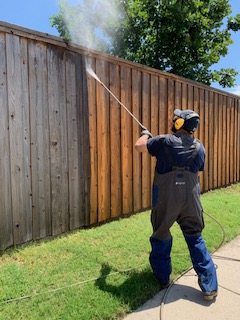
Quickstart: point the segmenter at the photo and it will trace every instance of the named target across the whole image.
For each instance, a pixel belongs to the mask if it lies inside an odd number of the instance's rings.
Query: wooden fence
[[[151,186],[154,169],[154,161],[147,154],[142,155],[134,151],[134,145],[141,131],[140,127],[94,78],[86,73],[86,63],[90,65],[103,82],[121,101],[154,135],[170,132],[174,108],[193,109],[200,114],[201,123],[196,135],[204,143],[207,153],[206,170],[200,179],[202,192],[240,181],[240,97],[179,77],[114,57],[71,44],[66,43],[60,38],[1,22],[0,23],[0,130],[1,135],[0,152],[0,250],[33,240],[56,235],[75,229],[149,208],[151,204]]]

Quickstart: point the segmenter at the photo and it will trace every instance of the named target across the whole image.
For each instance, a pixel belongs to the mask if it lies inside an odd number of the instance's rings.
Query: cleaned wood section
[[[160,84],[159,97],[159,132],[160,134],[164,134],[168,132],[169,128],[168,127],[168,121],[166,121],[167,117],[167,103],[168,99],[167,84],[167,79],[163,78],[160,78],[159,80]]]
[[[149,155],[150,154],[144,153],[142,155],[142,207],[147,209],[150,205],[151,201],[151,159]],[[151,81],[150,83],[151,78],[149,74],[143,74],[142,77],[142,124],[151,131]]]
[[[209,106],[208,110],[209,122],[209,147],[206,151],[208,155],[208,165],[209,185],[209,190],[213,189],[214,185],[213,186],[214,168],[214,106],[213,97],[214,93],[213,92],[209,92]]]
[[[226,115],[226,141],[227,145],[226,152],[226,184],[229,184],[230,182],[230,130],[231,126],[230,117],[231,99],[230,97],[227,97],[227,102],[226,106],[227,110]]]
[[[202,143],[203,143],[205,148],[206,148],[207,144],[206,142],[205,131],[207,132],[208,130],[205,116],[204,111],[205,97],[204,93],[204,89],[199,89],[199,104],[198,113],[200,117],[200,119],[201,127],[199,124],[199,130],[198,128],[199,134],[199,138]],[[204,174],[201,173],[199,179],[200,183],[201,193],[204,189],[205,185],[204,178]],[[205,122],[204,120],[205,118]]]
[[[218,115],[218,103],[219,103],[218,99],[218,95],[214,94],[214,98],[213,115],[213,125],[214,129],[213,148],[213,187],[216,188],[218,184],[218,167],[219,147],[218,143],[219,139],[218,135],[219,133],[219,119],[217,115]]]
[[[203,140],[205,150],[209,151],[209,126],[210,128],[209,113],[208,111],[209,107],[209,92],[206,90],[202,89],[204,93],[201,94],[205,95],[203,97],[203,102],[201,99],[201,104],[200,111],[201,109],[200,116],[200,127],[199,129],[202,130],[201,128],[204,128],[203,133],[204,131],[204,142]],[[206,152],[205,164],[205,168],[203,174],[203,182],[201,186],[201,191],[205,190],[209,190],[209,176],[208,172],[209,164],[209,152]]]
[[[220,94],[218,98],[218,102],[217,106],[218,110],[216,111],[218,114],[218,135],[217,133],[218,139],[218,146],[217,155],[218,153],[217,162],[217,185],[223,185],[222,181],[223,179],[222,172],[223,154],[223,130],[222,132],[223,124],[223,112],[222,97]]]
[[[109,109],[110,99],[109,94],[101,84],[97,83],[97,146],[97,157],[98,169],[97,173],[98,179],[98,222],[105,221],[110,218],[110,204],[111,202],[110,195],[110,134],[109,136],[110,128],[110,118]],[[100,77],[102,82],[109,88],[109,76],[108,63],[97,59],[96,64],[96,74]]]
[[[240,181],[240,161],[239,156],[240,150],[239,152],[240,148],[240,132],[239,134],[240,126],[240,101],[238,100],[236,101],[237,115],[237,120],[238,118],[237,125],[236,133],[237,137],[237,143],[236,147],[237,155],[236,153],[237,159],[237,179],[235,180]]]
[[[142,158],[140,153],[133,149],[133,211],[136,212],[140,211],[142,208],[142,191],[141,182],[142,174],[141,176],[142,168]],[[141,121],[142,120],[141,115],[142,95],[141,97],[142,87],[142,74],[140,71],[132,69],[132,112],[135,117]],[[136,121],[133,121],[133,147],[140,135],[142,129]]]
[[[121,121],[121,106],[112,95],[110,98],[110,151],[109,149],[110,156],[110,178],[110,186],[111,192],[110,196],[111,202],[111,212],[110,214],[111,218],[119,217],[122,213],[122,199],[121,176]],[[109,75],[110,81],[109,88],[114,95],[119,99],[120,95],[120,79],[119,75],[120,71],[120,67],[111,63],[109,66]]]
[[[121,165],[122,169],[121,173],[122,185],[122,214],[127,214],[133,211],[133,149],[132,133],[133,131],[133,121],[134,121],[127,111],[123,108],[121,108]],[[121,66],[120,76],[121,90],[121,101],[126,107],[132,113],[132,101],[131,90],[128,89],[131,88],[131,69],[127,67]]]
[[[227,110],[226,105],[227,99],[224,95],[222,98],[222,120],[223,118],[222,126],[221,131],[222,129],[222,153],[220,156],[222,159],[222,184],[224,187],[227,183],[226,174],[226,153],[227,147],[226,128]],[[240,128],[239,126],[238,128]],[[206,190],[208,190],[207,188]]]
[[[67,231],[95,224],[143,210],[151,206],[151,191],[155,165],[155,159],[146,154],[136,152],[134,146],[141,132],[142,128],[131,116],[96,79],[86,72],[86,65],[90,66],[100,79],[143,125],[149,129],[153,135],[171,133],[174,108],[192,109],[199,113],[201,121],[199,129],[194,135],[204,143],[206,151],[206,168],[200,178],[202,192],[240,181],[240,97],[164,72],[94,51],[72,44],[65,43],[60,39],[0,22],[0,103],[1,113],[0,176],[1,180],[0,223],[0,250],[33,240],[61,234]]]
[[[151,133],[155,136],[159,134],[159,91],[160,93],[159,86],[159,78],[153,75],[151,77],[151,115],[150,113],[151,119]],[[156,161],[153,157],[151,160],[151,186],[154,178],[154,177]]]

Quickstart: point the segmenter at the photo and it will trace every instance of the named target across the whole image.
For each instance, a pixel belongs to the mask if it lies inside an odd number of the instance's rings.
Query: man
[[[189,250],[194,269],[198,276],[198,282],[203,294],[204,300],[213,300],[217,295],[218,285],[215,265],[214,265],[201,234],[204,227],[203,215],[203,211],[200,199],[200,190],[198,178],[198,172],[204,170],[205,155],[205,151],[201,142],[193,137],[193,133],[197,130],[199,124],[200,118],[198,114],[191,110],[186,110],[182,111],[177,108],[174,112],[173,124],[172,128],[173,134],[159,135],[155,137],[147,130],[143,130],[140,137],[135,144],[135,149],[140,152],[147,152],[156,158],[156,166],[152,192],[152,206],[151,221],[153,229],[153,233],[150,240],[152,250],[149,258],[152,269],[162,288],[169,286],[170,282],[170,276],[172,269],[170,256],[172,245],[172,237],[170,231],[171,227],[176,220],[182,231]]]

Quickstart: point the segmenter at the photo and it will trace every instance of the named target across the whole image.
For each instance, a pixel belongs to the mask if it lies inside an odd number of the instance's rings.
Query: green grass
[[[131,312],[158,292],[158,286],[149,267],[148,258],[150,249],[149,238],[151,234],[150,215],[149,211],[87,230],[77,231],[51,241],[44,241],[17,248],[4,252],[0,259],[0,319],[35,320],[45,319],[50,320],[76,320],[99,320],[122,319],[126,313]],[[240,235],[240,184],[235,184],[226,188],[209,192],[201,196],[204,210],[209,213],[222,224],[226,233],[225,243]],[[185,270],[191,266],[188,250],[178,226],[174,225],[171,230],[174,238],[172,251],[173,279]],[[205,227],[203,235],[208,247],[211,252],[217,248],[223,239],[222,230],[217,223],[205,215]],[[17,300],[5,301],[18,298]]]

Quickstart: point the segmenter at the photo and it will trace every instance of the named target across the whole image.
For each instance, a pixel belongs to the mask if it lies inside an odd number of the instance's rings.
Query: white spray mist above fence
[[[90,49],[98,50],[104,52],[108,51],[114,38],[115,32],[119,26],[123,15],[123,11],[118,0],[69,0],[67,1],[60,1],[59,5],[61,13],[72,39],[72,42],[86,47]]]

